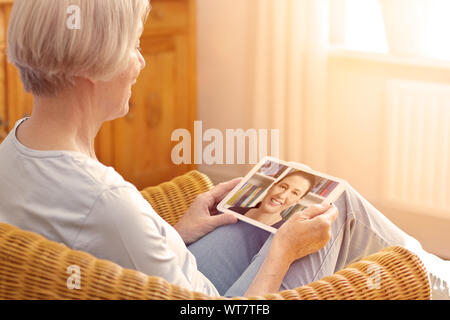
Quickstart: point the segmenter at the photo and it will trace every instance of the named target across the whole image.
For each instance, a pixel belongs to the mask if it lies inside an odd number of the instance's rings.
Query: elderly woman
[[[133,185],[127,182],[112,168],[103,166],[95,157],[94,139],[103,122],[127,115],[131,89],[145,63],[139,51],[139,38],[150,7],[147,0],[15,0],[8,29],[8,58],[19,70],[25,89],[34,95],[34,107],[31,117],[19,120],[0,147],[0,221],[38,233],[52,240],[151,275],[160,276],[175,284],[209,294],[262,294],[309,282],[342,266],[351,260],[393,244],[404,244],[421,253],[420,245],[395,227],[351,188],[337,203],[340,215],[334,206],[323,207],[315,206],[291,217],[273,236],[244,223],[227,214],[211,215],[216,204],[238,183],[238,179],[220,185],[197,198],[175,228],[163,221]],[[80,29],[67,28],[68,6],[78,6],[81,20]],[[443,289],[441,279],[430,271],[434,288]]]
[[[126,115],[132,86],[146,64],[139,50],[139,40],[149,9],[149,0],[41,0],[37,1],[15,0],[8,30],[8,59],[18,67],[25,90],[33,93],[34,103],[32,116],[19,121],[0,147],[0,220],[43,235],[49,239],[63,243],[74,249],[86,251],[98,257],[111,260],[125,267],[139,270],[150,275],[160,276],[173,283],[212,295],[219,294],[211,282],[198,271],[195,259],[186,246],[221,225],[237,222],[232,215],[211,215],[210,211],[240,180],[235,180],[218,186],[197,199],[181,221],[173,228],[160,218],[134,186],[127,182],[113,169],[104,166],[97,160],[94,149],[94,139],[103,123]],[[252,295],[279,290],[282,277],[273,278],[272,274],[280,266],[286,268],[294,260],[321,248],[327,241],[329,228],[338,213],[334,208],[316,208],[308,214],[317,217],[281,232],[272,246],[273,252],[267,256],[268,265],[258,274],[259,278],[249,290]],[[67,8],[76,4],[80,10],[81,25],[79,29],[68,28],[66,24],[68,17]],[[303,235],[287,250],[280,245],[296,233]],[[307,225],[318,225],[306,231]]]

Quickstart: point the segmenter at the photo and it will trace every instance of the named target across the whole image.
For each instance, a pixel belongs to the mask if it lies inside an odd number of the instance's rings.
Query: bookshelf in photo
[[[338,182],[326,179],[327,178],[320,178],[320,179],[308,194],[303,197],[299,202],[301,204],[305,206],[310,206],[314,204],[318,204],[322,203],[324,199],[328,197],[338,184]]]
[[[263,164],[257,172],[265,176],[269,176],[275,178],[275,179],[280,177],[281,175],[288,167],[284,165],[268,160]]]
[[[338,184],[338,182],[324,178],[321,178],[318,183],[314,186],[310,193],[315,194],[313,195],[319,196],[325,198],[335,189]]]
[[[299,203],[297,204],[292,206],[284,210],[281,214],[283,220],[285,221],[289,219],[295,212],[301,211],[307,208],[310,205],[306,205]]]
[[[338,184],[337,182],[324,178],[320,178],[310,192],[301,199],[298,204],[295,205],[288,208],[281,213],[281,215],[285,221],[296,212],[303,210],[312,205],[317,204],[321,204],[326,198],[335,188]]]
[[[228,201],[226,204],[227,207],[251,207],[256,205],[264,196],[265,192],[289,167],[270,161],[266,161],[253,175]]]
[[[226,203],[226,207],[253,207],[261,201],[264,197],[266,192],[272,184],[279,180],[284,176],[294,171],[299,171],[296,169],[288,167],[269,160],[260,167],[251,177]],[[288,217],[294,212],[305,208],[315,204],[320,204],[335,188],[338,184],[337,182],[324,178],[320,178],[310,192],[301,199],[298,204],[283,211],[282,215]]]

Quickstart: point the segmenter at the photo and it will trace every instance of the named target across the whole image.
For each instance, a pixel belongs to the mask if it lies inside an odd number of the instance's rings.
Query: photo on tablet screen
[[[283,162],[277,159],[265,158],[241,182],[219,205],[219,209],[234,213],[240,219],[258,226],[269,231],[274,232],[295,213],[303,210],[312,205],[334,202],[344,189],[344,185],[340,179],[329,176],[304,168],[304,166]]]

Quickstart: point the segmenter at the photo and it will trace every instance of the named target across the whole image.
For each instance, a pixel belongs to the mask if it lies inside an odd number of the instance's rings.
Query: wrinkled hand
[[[284,261],[291,263],[298,259],[315,252],[324,247],[331,238],[331,226],[338,216],[338,209],[333,205],[314,205],[306,209],[293,215],[288,221],[283,224],[276,234],[273,241],[273,245]]]
[[[217,205],[243,178],[237,178],[230,181],[219,184],[209,191],[198,196],[180,220],[174,227],[187,245],[194,242],[221,225],[232,224],[237,222],[237,218],[229,213],[220,213],[216,208]]]

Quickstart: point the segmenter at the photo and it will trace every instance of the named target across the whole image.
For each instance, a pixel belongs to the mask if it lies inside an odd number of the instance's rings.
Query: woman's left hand
[[[194,242],[221,225],[232,224],[237,222],[237,218],[229,213],[220,213],[216,208],[217,205],[243,178],[237,178],[230,181],[219,184],[209,191],[198,196],[197,197],[183,216],[174,227],[187,245]]]

